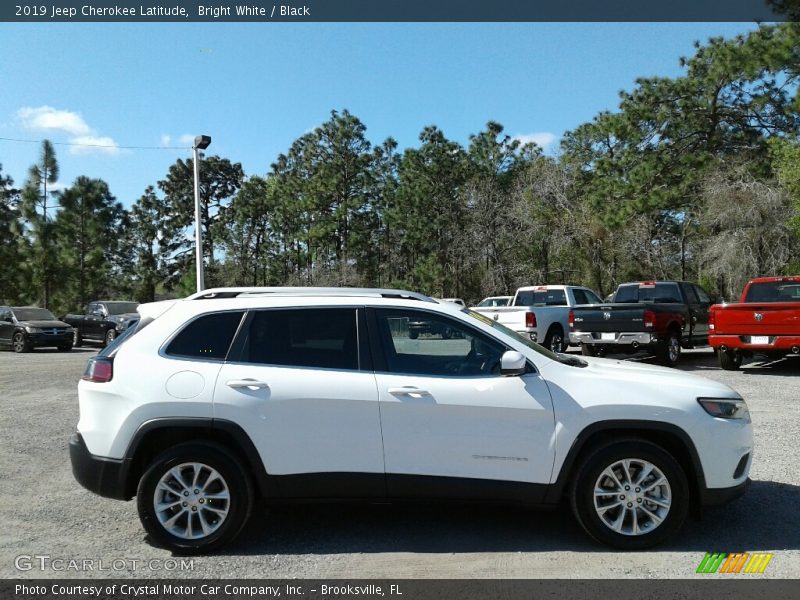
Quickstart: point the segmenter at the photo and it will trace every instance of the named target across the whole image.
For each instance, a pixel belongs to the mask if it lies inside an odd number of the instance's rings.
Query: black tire
[[[58,346],[57,349],[60,352],[66,352],[71,351],[73,347],[72,343],[68,344],[66,344]]]
[[[597,347],[593,345],[582,343],[581,346],[581,351],[582,355],[587,356],[597,356],[598,354]]]
[[[739,370],[742,363],[742,354],[737,352],[732,352],[728,350],[723,351],[721,349],[718,353],[718,357],[720,366],[723,370],[732,371]]]
[[[19,331],[13,335],[12,340],[12,350],[16,353],[25,353],[30,351],[31,347],[30,343],[24,333]]]
[[[83,338],[80,332],[79,328],[75,327],[73,333],[73,342],[72,347],[81,347],[83,344]]]
[[[105,334],[103,343],[105,347],[109,345],[117,338],[117,330],[112,328],[107,330]]]
[[[442,330],[441,335],[442,339],[448,340],[452,338],[453,334],[453,333],[451,329],[447,327],[446,327]]]
[[[253,486],[250,476],[224,447],[215,444],[190,442],[178,445],[165,451],[151,463],[140,480],[137,491],[137,507],[142,525],[155,543],[176,553],[187,555],[213,552],[229,543],[239,534],[249,518],[253,503]],[[216,471],[227,486],[229,497],[226,516],[214,531],[203,537],[188,539],[171,533],[160,522],[154,506],[156,489],[160,480],[174,468],[187,463],[199,463]],[[198,515],[190,517],[196,528],[199,524]],[[182,511],[182,506],[169,510]],[[173,494],[174,498],[181,498],[181,494]],[[218,506],[224,509],[224,504]]]
[[[413,340],[418,338],[419,336],[419,332],[415,330],[413,330],[409,332],[409,338]]]
[[[553,325],[547,332],[544,342],[544,346],[548,349],[554,352],[559,353],[566,352],[567,344],[564,338],[564,333],[561,327],[557,325]]]
[[[666,338],[658,343],[656,354],[659,361],[664,365],[668,367],[674,367],[679,363],[681,352],[680,334],[672,328],[667,334]]]
[[[640,550],[660,544],[680,528],[687,516],[690,504],[690,492],[686,475],[677,461],[661,447],[644,439],[632,438],[609,443],[592,450],[579,465],[570,492],[570,503],[577,520],[590,536],[601,543],[623,550]],[[626,459],[645,461],[656,467],[668,482],[671,501],[663,520],[647,533],[640,533],[636,535],[617,532],[604,522],[595,507],[595,488],[605,470],[618,462]],[[603,514],[616,521],[617,514],[613,510],[628,510],[627,516],[623,522],[633,523],[633,514],[642,515],[636,518],[642,529],[654,525],[643,511],[649,509],[658,512],[655,504],[640,503],[636,500],[627,505],[640,507],[631,509],[626,508],[612,509]],[[633,481],[641,471],[631,473]],[[617,501],[615,495],[609,502]],[[638,463],[632,462],[632,469]],[[634,482],[631,489],[637,489]],[[650,482],[650,478],[645,478],[645,482]]]

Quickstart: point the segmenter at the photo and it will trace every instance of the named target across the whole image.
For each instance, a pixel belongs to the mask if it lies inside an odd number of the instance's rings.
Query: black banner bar
[[[797,17],[792,8],[794,0],[449,0],[252,0],[231,1],[165,0],[161,2],[116,0],[62,0],[55,2],[23,2],[19,0],[5,0],[0,7],[0,21],[11,22],[444,22],[636,22],[765,22],[790,20]]]
[[[91,598],[107,600],[276,600],[546,600],[643,600],[684,600],[750,599],[757,600],[794,600],[800,596],[800,580],[772,580],[743,575],[732,575],[725,578],[686,580],[662,580],[644,579],[622,580],[305,580],[210,580],[206,579],[164,580],[151,579],[133,580],[73,579],[51,580],[3,580],[0,584],[0,598],[8,600],[87,600]],[[576,571],[580,570],[580,561],[576,559]]]

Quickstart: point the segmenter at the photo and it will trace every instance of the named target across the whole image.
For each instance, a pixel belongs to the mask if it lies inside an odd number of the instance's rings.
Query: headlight
[[[698,398],[699,403],[707,413],[714,417],[729,419],[750,419],[749,411],[746,403],[743,399],[729,398]]]
[[[33,327],[27,326],[25,328],[26,332],[33,334],[41,333],[42,329],[37,327]]]

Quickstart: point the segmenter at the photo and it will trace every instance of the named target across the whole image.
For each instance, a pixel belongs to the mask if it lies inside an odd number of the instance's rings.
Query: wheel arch
[[[221,445],[240,461],[252,478],[262,496],[266,496],[269,492],[268,477],[259,453],[247,433],[238,425],[230,421],[207,418],[159,418],[148,421],[141,425],[132,438],[124,457],[122,478],[125,497],[129,499],[135,495],[139,480],[149,465],[156,456],[169,448],[185,442],[209,442]]]
[[[555,483],[551,487],[546,499],[547,503],[559,503],[573,479],[582,460],[595,448],[623,439],[638,438],[657,444],[673,456],[684,471],[689,483],[692,506],[699,506],[703,491],[706,489],[704,474],[697,450],[689,435],[682,428],[669,423],[641,420],[611,420],[594,423],[586,427],[576,437],[562,465]]]

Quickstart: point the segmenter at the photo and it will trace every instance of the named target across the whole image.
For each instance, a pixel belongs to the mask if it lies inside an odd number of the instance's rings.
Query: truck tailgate
[[[800,303],[794,302],[774,303],[741,303],[716,306],[713,310],[714,330],[716,334],[755,335],[800,335]]]
[[[499,323],[516,331],[524,331],[526,322],[525,313],[530,311],[529,307],[519,306],[511,306],[507,307],[479,308],[472,309],[495,320]]]
[[[637,303],[630,303],[626,304],[615,304],[586,307],[573,307],[574,323],[574,330],[585,332],[640,332],[644,330],[644,313],[645,307]]]

